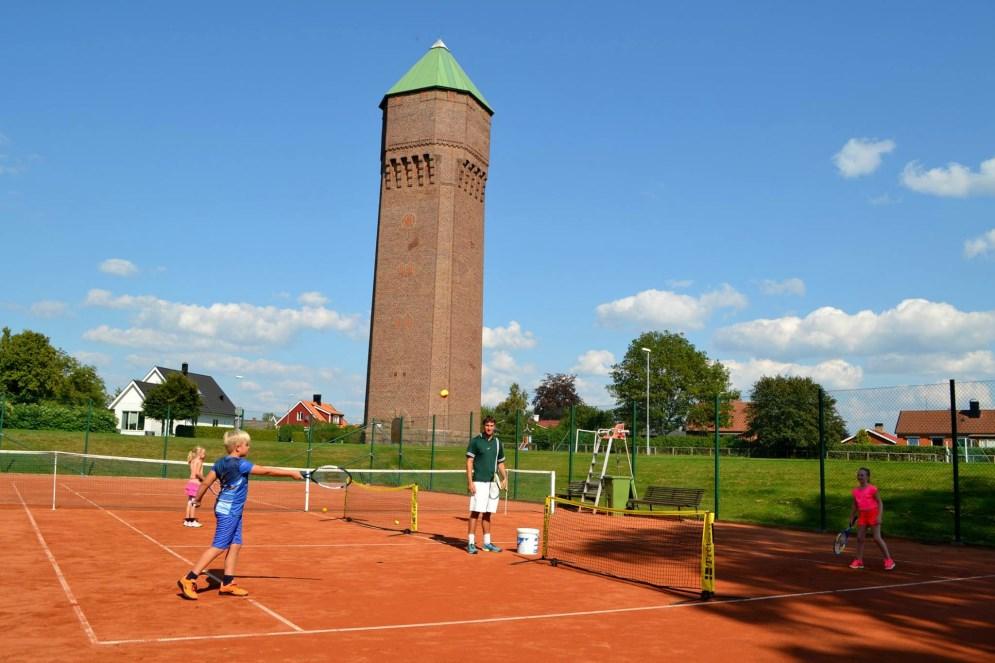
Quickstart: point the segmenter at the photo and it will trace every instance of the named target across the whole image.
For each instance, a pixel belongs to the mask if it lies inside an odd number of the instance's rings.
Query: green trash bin
[[[602,490],[607,499],[607,506],[611,508],[620,509],[626,509],[628,500],[634,495],[631,477],[625,476],[609,475],[605,475],[603,479]]]

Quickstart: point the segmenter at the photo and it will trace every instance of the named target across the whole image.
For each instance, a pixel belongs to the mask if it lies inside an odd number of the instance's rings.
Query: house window
[[[296,420],[299,422],[304,420],[304,413],[300,411],[299,410],[296,414]]]
[[[144,414],[140,411],[122,411],[121,430],[144,430]]]
[[[918,437],[909,437],[908,439],[907,437],[907,442],[908,446],[920,446],[920,438]]]
[[[219,420],[216,418],[212,420],[212,426],[214,427],[218,427],[219,423]]]
[[[942,437],[931,437],[931,445],[934,446],[944,446],[944,438]]]

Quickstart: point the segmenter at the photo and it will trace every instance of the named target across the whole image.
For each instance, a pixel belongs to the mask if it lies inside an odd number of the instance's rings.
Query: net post
[[[54,511],[56,507],[57,480],[58,466],[58,451],[53,451],[53,471],[52,494],[52,510]]]
[[[418,488],[417,484],[413,484],[411,494],[411,532],[418,532]]]
[[[953,465],[952,469],[954,509],[954,539],[956,543],[961,543],[961,506],[959,480],[959,456],[957,448],[957,440],[958,436],[955,379],[949,379],[950,401],[950,409]]]
[[[710,512],[705,512],[704,519],[702,537],[701,562],[701,597],[704,599],[711,598],[715,592],[715,566],[713,532],[714,514]]]
[[[550,490],[548,499],[556,494],[556,473],[554,469],[550,473]],[[550,512],[552,513],[555,509],[555,503],[550,503]]]

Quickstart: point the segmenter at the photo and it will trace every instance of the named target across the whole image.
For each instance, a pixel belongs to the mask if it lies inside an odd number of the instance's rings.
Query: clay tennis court
[[[205,509],[203,529],[182,528],[182,498],[177,509],[106,506],[80,492],[79,505],[52,509],[31,496],[51,489],[51,479],[6,475],[0,517],[4,555],[0,608],[5,626],[0,655],[4,661],[75,660],[173,661],[220,655],[245,660],[465,660],[469,659],[570,660],[599,657],[621,660],[660,660],[677,657],[699,660],[937,659],[975,661],[995,656],[995,550],[926,545],[893,539],[889,542],[899,568],[886,574],[874,550],[869,550],[866,570],[854,571],[831,552],[832,535],[715,523],[717,597],[710,601],[549,564],[514,552],[516,527],[541,527],[542,515],[537,505],[518,505],[495,519],[495,542],[506,549],[502,554],[465,554],[465,498],[421,494],[420,532],[409,535],[362,526],[335,516],[337,495],[317,498],[313,506],[328,505],[328,513],[249,508],[245,519],[245,544],[239,562],[239,583],[251,592],[248,598],[223,597],[205,588],[197,602],[180,599],[175,581],[212,540],[213,516]],[[249,497],[264,501],[284,488],[257,483]]]

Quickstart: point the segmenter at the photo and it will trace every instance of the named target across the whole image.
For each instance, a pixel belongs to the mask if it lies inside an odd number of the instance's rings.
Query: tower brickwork
[[[484,203],[489,162],[491,110],[445,48],[437,45],[406,77],[419,74],[405,86],[405,78],[383,98],[380,198],[366,400],[366,420],[441,415],[443,427],[448,416],[462,418],[480,409],[483,303]],[[457,70],[466,80],[442,79],[436,71],[416,71],[430,56]],[[449,398],[439,395],[444,388]]]

